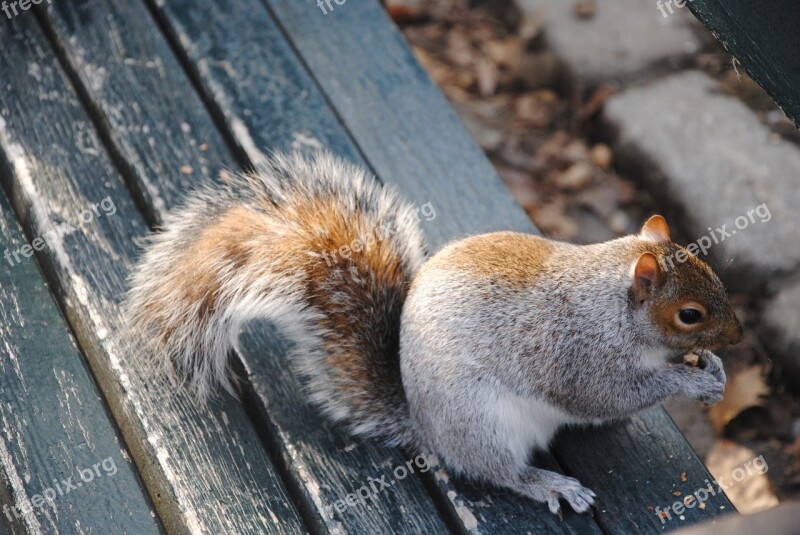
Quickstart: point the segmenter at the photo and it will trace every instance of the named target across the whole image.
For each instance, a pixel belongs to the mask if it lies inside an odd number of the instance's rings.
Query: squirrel
[[[596,244],[580,246],[517,232],[495,232],[458,239],[428,257],[419,218],[412,205],[358,167],[321,150],[313,155],[276,153],[253,170],[222,183],[202,185],[165,217],[162,231],[151,235],[131,276],[126,308],[132,329],[146,334],[155,365],[188,383],[202,400],[221,388],[234,392],[228,357],[245,322],[255,318],[269,318],[295,344],[290,359],[307,386],[309,397],[333,422],[342,422],[355,436],[380,438],[385,444],[430,452],[455,473],[511,490],[545,504],[558,515],[562,498],[578,513],[589,511],[597,496],[571,477],[528,465],[531,451],[546,448],[559,427],[572,424],[594,424],[622,418],[679,394],[711,404],[721,400],[726,379],[720,359],[710,351],[740,341],[742,330],[719,278],[708,265],[672,241],[665,218],[653,215],[638,234]],[[669,363],[676,355],[700,351],[703,359],[698,367]],[[667,266],[658,260],[680,252],[687,260]]]

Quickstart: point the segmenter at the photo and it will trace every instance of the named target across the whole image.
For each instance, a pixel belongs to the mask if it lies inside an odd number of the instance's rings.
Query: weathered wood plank
[[[686,5],[714,34],[717,39],[737,58],[751,77],[762,86],[792,120],[800,128],[800,95],[797,90],[800,85],[800,30],[797,25],[800,20],[800,4],[795,0],[782,0],[756,3],[745,0],[690,0]]]
[[[457,236],[504,228],[535,232],[534,228],[521,209],[508,195],[480,149],[469,140],[438,90],[414,60],[407,44],[375,0],[341,5],[325,16],[307,3],[288,0],[265,0],[367,160],[385,182],[394,184],[414,199],[432,202],[443,216],[430,221],[426,229],[436,247]],[[657,445],[645,434],[639,436],[616,426],[601,434],[585,429],[572,440],[563,441],[557,450],[559,462],[569,474],[583,481],[592,481],[597,474],[595,467],[579,462],[585,447],[601,450],[612,459],[621,480],[631,481],[639,477],[641,465],[637,457],[659,459],[666,455],[685,460],[684,469],[691,481],[702,481],[710,475],[670,420],[659,409],[631,418],[632,429],[662,429],[661,440]],[[618,493],[605,489],[601,511],[627,511],[635,500],[668,495],[672,492],[673,474],[655,473],[646,492]],[[635,518],[644,525],[652,520],[644,508],[636,508],[628,518]],[[613,531],[617,526],[613,518],[604,522]],[[709,517],[720,513],[709,508],[704,511]]]
[[[0,273],[0,474],[10,502],[2,510],[0,522],[10,522],[14,533],[73,533],[83,531],[142,535],[161,532],[158,522],[151,514],[152,505],[129,459],[126,446],[120,437],[34,258],[24,257],[32,252],[26,241],[4,194],[0,193],[0,250],[5,255]],[[43,493],[51,499],[42,503]],[[34,246],[41,246],[43,242],[31,241]]]
[[[108,124],[117,156],[140,167],[137,176],[153,175],[155,169],[167,169],[177,160],[193,167],[193,142],[205,141],[207,153],[219,154],[221,163],[235,168],[235,161],[224,150],[224,142],[195,96],[185,94],[188,83],[150,17],[142,17],[143,5],[137,1],[100,0],[79,5],[55,4],[46,12],[45,21],[103,124]],[[348,507],[343,515],[329,509],[337,502],[389,469],[407,462],[400,452],[376,447],[373,443],[356,444],[342,433],[333,429],[306,403],[297,379],[290,372],[283,347],[271,337],[260,336],[257,343],[244,345],[244,367],[259,379],[250,397],[253,416],[266,441],[280,456],[298,498],[319,531],[394,532],[434,532],[446,529],[417,476],[408,478],[369,506]],[[250,126],[240,119],[230,119],[231,130],[237,132],[242,152],[252,153],[254,148],[293,147],[321,137],[342,152],[357,153],[346,137],[337,133],[338,124],[322,99],[314,100],[304,95],[297,81],[304,79],[301,65],[285,60],[290,51],[279,31],[262,25],[249,26],[275,53],[269,62],[250,56],[249,47],[231,51],[226,43],[203,42],[221,53],[220,58],[208,57],[204,65],[211,71],[253,70],[259,74],[237,80],[236,91],[215,93],[214,98],[231,99],[229,109],[253,118],[259,128],[271,133],[269,139],[254,145],[241,132]],[[153,194],[145,200],[158,221],[166,208],[175,204],[192,185],[181,178],[179,169],[149,178]],[[191,115],[192,140],[175,143],[175,132],[160,123],[183,121],[183,115],[172,115],[178,108]],[[202,17],[202,30],[209,24],[207,13],[190,8],[185,15]],[[197,169],[201,176],[214,178],[213,164]],[[156,71],[130,67],[150,63],[164,66]],[[97,67],[103,68],[103,83],[92,83]],[[149,161],[136,164],[142,150],[148,151]],[[148,126],[148,136],[141,135],[139,124]],[[139,103],[135,109],[125,106],[133,98]],[[329,123],[332,134],[325,138],[325,125]],[[268,75],[267,84],[253,83]],[[264,8],[256,4],[256,11],[266,16]],[[189,106],[174,101],[185,98]],[[249,17],[242,12],[245,26]],[[150,96],[137,94],[149,90]]]
[[[590,431],[571,430],[561,434],[554,446],[557,459],[572,472],[580,474],[580,481],[597,492],[599,504],[596,519],[609,533],[636,533],[655,530],[659,532],[671,531],[693,524],[712,520],[736,511],[725,494],[710,494],[703,509],[698,507],[686,508],[683,518],[660,516],[657,507],[662,511],[696,491],[708,487],[713,478],[705,469],[699,470],[703,465],[690,447],[676,443],[674,423],[660,406],[643,412],[638,417]]]
[[[538,534],[601,534],[602,532],[591,516],[575,514],[567,505],[562,505],[563,521],[554,516],[544,505],[533,502],[505,489],[488,487],[462,478],[453,478],[445,470],[437,469],[433,476],[439,492],[444,494],[448,501],[446,505],[458,519],[464,533],[486,533],[527,535],[533,533]],[[541,452],[536,455],[535,466],[552,471],[564,472],[549,452]]]
[[[287,0],[265,0],[338,115],[381,180],[394,184],[419,205],[433,200],[437,211],[436,219],[426,224],[426,231],[435,248],[478,227],[485,232],[496,230],[514,230],[536,232],[526,214],[520,208],[476,143],[464,128],[445,98],[415,59],[403,36],[385,14],[378,0],[369,0],[344,4],[326,15],[312,3]]]
[[[149,14],[138,4],[135,9],[124,3],[77,0],[53,3],[41,13],[45,28],[61,54],[69,59],[69,72],[79,79],[76,88],[89,106],[96,124],[100,125],[104,137],[112,140],[110,147],[115,160],[126,173],[128,181],[150,220],[158,223],[169,199],[174,199],[201,179],[217,176],[224,166],[233,164],[235,160],[210,119],[204,106]]]
[[[203,0],[188,2],[170,2],[152,7],[162,16],[174,41],[180,44],[193,71],[213,102],[217,102],[231,134],[253,160],[260,158],[261,150],[292,147],[301,138],[363,163],[348,134],[326,106],[325,101],[284,40],[271,18],[257,0],[236,1],[236,10],[228,0]],[[341,464],[357,468],[361,475],[349,486],[324,493],[323,505],[363,485],[367,477],[379,477],[411,457],[386,453],[384,460],[374,452],[384,451],[371,442],[354,444],[353,440],[331,428],[301,401],[278,414],[275,399],[295,399],[300,386],[281,360],[282,354],[270,359],[257,359],[257,347],[267,347],[267,340],[242,343],[246,350],[253,349],[253,357],[243,355],[259,413],[267,406],[282,444],[301,443],[296,451],[281,450],[292,471],[315,469],[314,478],[320,481],[337,481],[329,466]],[[454,162],[437,161],[425,147],[416,145],[417,133],[406,126],[405,141],[414,144],[403,152],[410,159],[393,178],[396,185],[419,204],[432,200],[438,214],[426,230],[438,234],[437,245],[454,237],[473,214],[460,210],[458,195],[469,198],[477,217],[495,217],[499,229],[504,211],[530,230],[531,224],[499,181],[491,182],[484,199],[479,186],[488,178],[466,166],[453,165],[455,181],[439,183],[413,167],[410,162],[433,160],[432,169],[445,169]],[[570,515],[563,525],[543,506],[508,493],[481,499],[473,486],[439,476],[435,496],[459,531],[479,530],[484,533],[537,532],[585,532],[597,527],[589,518]],[[438,120],[456,129],[454,135],[470,148],[478,150],[446,106]],[[375,522],[363,511],[348,509],[344,525]],[[319,463],[314,448],[347,450],[326,463]],[[422,113],[438,114],[440,100],[436,99]],[[408,497],[398,497],[397,507],[403,507],[408,515],[412,509],[405,501]],[[372,75],[362,71],[356,78],[371,85]],[[397,531],[403,526],[392,515],[388,528]],[[485,159],[476,162],[498,180]],[[427,92],[421,96],[405,95],[408,101],[428,98]],[[372,42],[373,50],[384,52],[385,44]],[[207,12],[228,14],[208,21]],[[404,480],[402,485],[393,487],[393,493],[406,488],[410,480]],[[442,177],[441,172],[431,171],[430,177]],[[419,490],[413,490],[413,500],[419,500]],[[342,92],[352,88],[341,81]],[[402,61],[409,61],[410,55],[402,54]],[[385,61],[398,61],[391,54]],[[208,68],[212,65],[224,65],[224,68]],[[358,461],[365,458],[366,468]],[[306,439],[313,431],[313,440]]]
[[[303,533],[304,527],[241,405],[234,400],[225,398],[205,409],[183,391],[167,397],[153,394],[169,388],[135,363],[136,347],[127,344],[119,304],[125,293],[125,276],[138,251],[134,241],[147,234],[147,226],[61,70],[46,39],[33,16],[15,18],[13,26],[0,33],[0,80],[12,81],[0,95],[3,122],[0,149],[10,160],[11,168],[3,175],[5,190],[13,192],[12,201],[31,235],[38,235],[64,221],[77,226],[78,230],[55,241],[41,255],[42,263],[115,416],[166,529],[171,533]]]

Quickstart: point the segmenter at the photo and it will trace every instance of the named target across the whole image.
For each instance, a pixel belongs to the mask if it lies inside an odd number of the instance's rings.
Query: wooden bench
[[[449,477],[441,467],[409,475],[368,503],[337,509],[334,504],[413,458],[413,454],[352,438],[328,423],[305,401],[299,381],[290,372],[280,334],[263,325],[250,326],[235,362],[245,380],[241,400],[225,398],[203,409],[183,390],[168,399],[153,395],[122,339],[124,328],[119,306],[140,240],[201,179],[249,166],[267,150],[324,147],[370,168],[383,182],[393,184],[417,204],[432,203],[438,216],[425,227],[432,249],[463,235],[501,229],[537,232],[423,70],[377,0],[350,0],[324,15],[312,0],[57,0],[3,21],[0,32],[0,153],[2,249],[16,250],[28,243],[41,250],[0,271],[0,503],[7,505],[3,520],[14,533],[442,533],[635,533],[672,530],[734,511],[724,494],[712,497],[705,508],[687,509],[683,518],[662,521],[655,511],[707,484],[711,477],[662,408],[652,409],[614,426],[565,433],[539,463],[577,478],[597,492],[600,502],[593,516],[568,513],[561,522],[542,505],[509,493]],[[28,515],[26,504],[49,489],[59,494]],[[75,230],[54,239],[52,229],[67,223]],[[56,489],[68,477],[82,487]],[[113,475],[101,464],[109,458],[117,468]],[[50,232],[48,243],[35,241]]]
[[[737,59],[752,78],[763,87],[796,125],[800,127],[800,73],[800,31],[796,22],[800,19],[800,4],[794,0],[780,0],[755,4],[746,0],[688,0],[686,4],[716,37]]]

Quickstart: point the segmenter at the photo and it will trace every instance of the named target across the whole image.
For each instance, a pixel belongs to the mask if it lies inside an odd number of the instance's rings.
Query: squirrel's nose
[[[741,324],[736,320],[735,326],[729,331],[729,345],[734,345],[740,342],[743,335],[743,328]]]

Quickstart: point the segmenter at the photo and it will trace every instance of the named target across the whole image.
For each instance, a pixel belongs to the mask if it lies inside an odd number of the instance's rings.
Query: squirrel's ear
[[[660,215],[654,215],[646,221],[641,230],[640,234],[640,238],[650,241],[658,243],[671,241],[669,227],[664,217]]]
[[[655,286],[661,277],[661,270],[657,259],[655,255],[649,252],[645,252],[639,258],[634,269],[632,291],[637,305],[641,305],[651,297]]]

